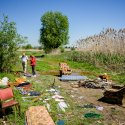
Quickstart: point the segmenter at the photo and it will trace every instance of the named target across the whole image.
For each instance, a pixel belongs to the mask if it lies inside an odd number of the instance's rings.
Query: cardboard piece
[[[51,117],[45,107],[46,106],[33,106],[29,107],[29,108],[26,112],[26,121],[27,125],[55,125]]]

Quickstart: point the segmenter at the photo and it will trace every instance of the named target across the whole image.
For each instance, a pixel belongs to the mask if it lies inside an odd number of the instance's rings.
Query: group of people
[[[36,64],[36,60],[35,56],[32,55],[31,54],[29,59],[28,57],[24,52],[21,57],[22,65],[23,71],[25,75],[27,72],[27,63],[29,60],[30,64],[30,65],[32,69],[32,74],[35,78],[36,76],[35,68]]]

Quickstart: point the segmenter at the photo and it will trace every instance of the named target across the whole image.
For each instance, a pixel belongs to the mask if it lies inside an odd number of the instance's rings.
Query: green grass
[[[122,74],[114,74],[112,75],[112,79],[114,82],[115,80],[117,84],[124,84],[125,86],[125,73],[120,73]]]

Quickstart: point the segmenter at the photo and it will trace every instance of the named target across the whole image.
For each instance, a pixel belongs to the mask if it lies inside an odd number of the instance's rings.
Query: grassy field
[[[83,118],[83,113],[87,112],[87,111],[77,107],[77,103],[75,101],[74,102],[70,96],[67,96],[66,90],[62,87],[60,81],[59,81],[57,76],[59,75],[59,62],[67,62],[73,71],[73,72],[85,75],[90,78],[94,78],[98,77],[96,76],[105,72],[109,74],[111,79],[115,81],[116,83],[121,84],[125,84],[125,75],[123,74],[118,74],[111,71],[110,72],[104,68],[95,67],[94,65],[86,63],[71,61],[68,60],[66,54],[68,53],[64,53],[60,55],[45,55],[44,53],[38,52],[27,52],[25,53],[29,56],[31,54],[35,55],[37,58],[37,64],[36,68],[37,76],[36,78],[27,78],[27,81],[31,82],[33,87],[33,90],[41,93],[41,95],[40,100],[34,101],[34,98],[23,99],[23,95],[21,95],[19,91],[14,87],[14,91],[16,100],[18,100],[21,106],[21,116],[18,116],[17,112],[15,115],[9,111],[8,112],[7,118],[9,123],[7,124],[18,125],[24,125],[25,117],[25,111],[31,106],[43,105],[47,106],[48,103],[50,106],[50,110],[49,112],[51,116],[55,123],[60,119],[62,119],[65,121],[65,125],[103,125],[103,118],[97,119],[87,119]],[[51,89],[51,87],[54,81],[55,78],[55,83],[54,88],[59,91],[59,92],[64,98],[67,104],[70,105],[66,111],[66,112],[61,111],[57,106],[57,102],[56,102],[52,99],[51,99],[47,102],[46,103],[45,99],[51,98],[53,94],[47,91],[47,90]],[[22,70],[21,63],[19,59],[14,67],[14,72],[13,72],[9,74],[0,74],[0,78],[7,77],[9,78],[9,81],[14,82],[16,77],[17,78],[22,77],[22,75],[15,75],[15,72],[20,71]],[[31,68],[32,67],[28,66],[28,73],[31,73]],[[20,52],[19,55],[21,54]],[[94,108],[93,111],[94,113]]]

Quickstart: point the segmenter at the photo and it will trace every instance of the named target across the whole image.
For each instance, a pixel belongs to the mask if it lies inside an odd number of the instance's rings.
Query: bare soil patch
[[[94,104],[92,105],[103,107],[103,110],[101,111],[99,111],[104,117],[103,121],[100,122],[104,124],[105,125],[125,125],[125,108],[124,108],[121,106],[119,106],[114,104],[110,104],[103,102],[97,100],[103,97],[103,94],[104,90],[100,89],[94,89],[81,87],[79,88],[72,88],[71,85],[72,82],[62,82],[61,80],[60,84],[61,86],[65,91],[72,99],[72,101],[78,105],[78,106],[82,106],[88,104]],[[88,110],[90,110],[89,108]]]

